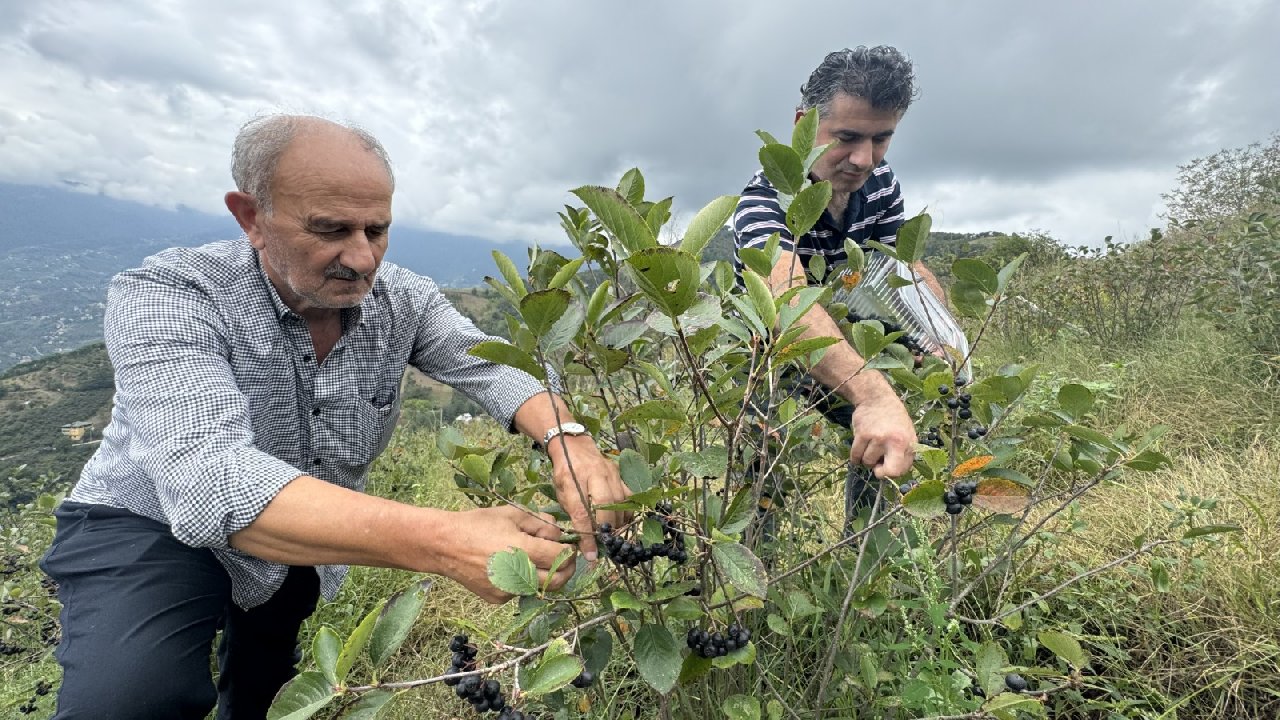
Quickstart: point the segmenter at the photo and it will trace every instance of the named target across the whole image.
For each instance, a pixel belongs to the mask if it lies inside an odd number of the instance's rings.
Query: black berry
[[[1011,691],[1016,693],[1025,691],[1028,686],[1027,682],[1020,674],[1013,673],[1006,675],[1005,680],[1006,687]]]

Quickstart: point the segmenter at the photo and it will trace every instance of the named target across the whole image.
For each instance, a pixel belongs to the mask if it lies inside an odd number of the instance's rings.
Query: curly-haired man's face
[[[830,180],[834,195],[847,194],[860,189],[883,159],[888,149],[894,132],[903,112],[873,108],[865,99],[838,92],[830,104],[829,112],[820,114],[816,145],[830,144],[829,150],[813,165],[812,174],[817,180]],[[797,120],[804,114],[797,112]]]

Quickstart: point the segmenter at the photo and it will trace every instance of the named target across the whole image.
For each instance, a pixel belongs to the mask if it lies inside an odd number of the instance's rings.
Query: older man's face
[[[361,145],[357,138],[334,126],[321,126],[301,130],[279,159],[273,184],[272,215],[259,214],[257,230],[248,234],[281,298],[293,310],[304,316],[358,305],[370,290],[377,270],[386,251],[391,220],[392,184],[380,159]]]
[[[816,145],[831,144],[828,149],[811,170],[817,180],[830,180],[834,194],[848,194],[861,188],[869,178],[872,170],[881,163],[889,147],[891,139],[902,114],[898,111],[874,109],[866,100],[843,93],[836,93],[828,113],[820,114]]]

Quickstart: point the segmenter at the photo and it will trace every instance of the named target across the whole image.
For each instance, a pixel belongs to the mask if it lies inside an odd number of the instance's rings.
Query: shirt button
[[[308,354],[302,356],[302,358],[304,362],[311,362],[312,360],[312,355]]]
[[[314,460],[313,458],[313,464],[316,465],[320,465],[323,461],[319,458],[315,458]]]
[[[313,408],[312,412],[310,413],[314,416],[318,416],[322,413],[320,408]]]

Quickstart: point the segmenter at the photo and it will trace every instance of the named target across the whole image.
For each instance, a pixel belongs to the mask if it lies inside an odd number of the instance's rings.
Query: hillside
[[[171,210],[66,189],[0,183],[0,249],[10,269],[10,282],[0,289],[0,371],[25,361],[72,350],[101,339],[106,287],[114,273],[140,264],[144,258],[164,248],[196,245],[239,236],[240,231],[230,216],[212,215],[187,209]],[[518,262],[524,258],[524,247],[397,225],[386,259],[429,276],[445,287],[471,287],[481,284],[485,275],[493,273],[492,249],[500,249]]]

